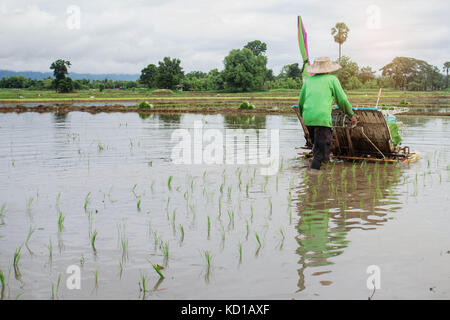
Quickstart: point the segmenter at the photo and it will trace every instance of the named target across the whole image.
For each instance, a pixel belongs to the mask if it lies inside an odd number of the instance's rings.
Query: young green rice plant
[[[273,216],[272,215],[273,210],[272,199],[269,197],[268,201],[269,205],[269,217]]]
[[[246,240],[248,240],[249,232],[250,234],[250,229],[248,220],[246,220]]]
[[[166,260],[169,258],[169,245],[168,241],[167,241],[162,244],[162,249],[163,255]]]
[[[211,267],[212,257],[211,253],[209,252],[211,251],[205,250],[203,251],[203,255],[205,259],[206,264],[208,269]]]
[[[207,216],[207,238],[210,239],[211,222],[210,216]]]
[[[243,262],[242,261],[243,253],[243,247],[241,242],[239,241],[238,245],[239,255],[239,263]]]
[[[137,210],[140,211],[141,211],[141,200],[140,198],[137,202]]]
[[[219,213],[218,217],[220,220],[221,215],[221,211],[222,207],[221,198],[219,198],[218,205],[219,209]]]
[[[249,195],[249,183],[247,183],[246,186],[246,196],[248,199]]]
[[[165,277],[161,271],[161,270],[165,268],[164,267],[157,264],[153,264],[150,260],[147,259],[150,264],[151,264],[154,271],[159,275],[160,279],[164,279]]]
[[[233,225],[234,225],[234,219],[235,215],[234,210],[228,210],[229,223]]]
[[[227,194],[229,201],[231,198],[232,188],[230,185],[227,190]]]
[[[31,226],[30,225],[29,229],[25,243],[25,246],[31,255],[33,254],[32,250],[30,249],[28,245],[29,241],[31,238],[31,237],[35,230],[36,229]]]
[[[262,244],[258,233],[256,231],[255,233],[255,237],[257,241],[258,245],[258,248],[261,247]]]
[[[250,220],[253,224],[254,210],[252,204],[250,207],[251,213],[250,218]]]
[[[93,219],[93,212],[89,210],[87,213],[88,215],[88,233],[90,237],[92,233]]]
[[[94,252],[95,255],[97,251],[96,249],[95,244],[95,243],[97,236],[98,235],[97,230],[94,230],[94,231],[91,237],[91,245]]]
[[[94,273],[95,289],[98,289],[99,283],[98,270],[95,270]]]
[[[179,227],[181,235],[180,242],[183,242],[184,241],[185,231],[184,233],[184,228],[182,224],[180,224]]]
[[[51,293],[51,300],[55,300],[58,297],[60,285],[61,283],[61,274],[59,274],[58,277],[56,286],[56,290],[55,288],[53,283],[52,282]]]
[[[49,238],[49,243],[47,247],[49,252],[49,262],[52,263],[53,253],[53,247],[51,238]]]
[[[279,245],[280,250],[282,249],[284,244],[285,238],[285,233],[283,229],[284,228],[280,228],[279,232],[281,236],[280,247]]]
[[[91,192],[87,192],[89,193],[85,196],[84,206],[83,206],[86,213],[87,209],[87,208],[90,202],[90,198]]]
[[[169,176],[167,184],[168,186],[169,191],[172,190],[172,186],[171,185],[173,178],[173,176]]]
[[[16,250],[14,253],[13,260],[13,264],[15,276],[16,279],[20,279],[21,275],[19,267],[19,264],[21,256],[20,252],[21,252],[22,245],[20,245]]]
[[[223,248],[225,243],[226,235],[225,229],[223,225],[222,226],[221,234],[222,248]]]
[[[141,274],[141,280],[139,284],[140,288],[140,290],[143,294],[143,300],[145,299],[145,295],[147,291],[146,284],[146,278],[144,274]],[[141,288],[141,284],[142,282],[142,286]]]
[[[152,180],[150,187],[152,193],[154,193],[154,186],[155,182],[156,181]]]
[[[61,193],[60,191],[57,195],[56,200],[56,209],[58,213],[61,211],[60,208],[60,201]]]
[[[0,283],[1,287],[0,296],[0,300],[3,300],[4,298],[5,286],[6,288],[5,283],[5,278],[2,270],[0,268]]]
[[[34,197],[31,197],[27,199],[26,205],[26,209],[28,213],[30,213],[32,208],[33,200],[34,202]]]
[[[3,225],[4,223],[4,216],[6,212],[6,203],[3,203],[0,209],[0,225]]]
[[[58,215],[58,233],[61,233],[63,231],[64,225],[63,226],[65,218],[65,217],[61,211],[60,211]]]

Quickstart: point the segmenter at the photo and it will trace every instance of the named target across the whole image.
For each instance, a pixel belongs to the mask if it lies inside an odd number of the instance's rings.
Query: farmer
[[[315,74],[305,80],[301,89],[299,99],[299,112],[306,126],[313,145],[313,158],[311,166],[312,169],[320,170],[321,162],[329,162],[330,148],[333,136],[332,133],[332,119],[331,114],[332,110],[333,98],[338,106],[350,117],[352,125],[356,125],[357,120],[353,112],[350,104],[345,94],[337,77],[329,73],[339,70],[342,66],[333,62],[327,57],[320,57],[315,59],[314,63],[306,68],[306,72]]]

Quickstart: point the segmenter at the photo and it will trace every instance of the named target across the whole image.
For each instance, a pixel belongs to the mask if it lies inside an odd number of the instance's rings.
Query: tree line
[[[34,90],[55,90],[59,92],[70,92],[77,90],[96,89],[100,91],[107,89],[132,89],[137,88],[206,91],[246,92],[270,89],[300,89],[302,85],[301,71],[299,63],[294,63],[283,66],[279,74],[275,76],[272,69],[267,69],[266,43],[255,40],[246,44],[242,49],[232,49],[223,61],[224,66],[223,70],[213,69],[208,72],[196,71],[185,73],[182,68],[180,59],[167,57],[155,64],[150,64],[142,69],[140,77],[137,81],[91,80],[87,79],[73,80],[68,76],[68,69],[71,65],[70,61],[57,60],[51,64],[50,68],[53,72],[54,77],[41,80],[28,79],[21,76],[4,77],[0,81],[0,88],[26,88]],[[442,74],[438,68],[422,60],[406,57],[396,57],[389,63],[381,68],[381,76],[375,76],[376,71],[369,66],[361,67],[347,56],[342,56],[337,61],[342,67],[336,74],[344,89],[359,89],[392,88],[417,91],[436,90],[448,87],[448,72],[450,68],[450,62],[445,63],[443,69],[446,75]],[[336,24],[332,31],[340,47],[347,37],[348,30],[345,25]]]

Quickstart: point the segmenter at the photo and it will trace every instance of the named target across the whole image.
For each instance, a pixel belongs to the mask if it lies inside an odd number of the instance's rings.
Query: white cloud
[[[72,61],[71,71],[87,73],[137,73],[149,63],[156,63],[166,56],[180,58],[185,71],[199,70],[206,71],[215,68],[222,69],[224,58],[232,48],[240,48],[248,42],[257,39],[266,42],[268,46],[269,67],[278,73],[284,64],[300,62],[297,40],[296,15],[302,15],[308,34],[311,58],[324,55],[337,58],[338,48],[330,33],[331,27],[337,22],[344,21],[351,28],[348,39],[343,46],[343,54],[348,55],[361,66],[369,65],[376,69],[391,61],[395,56],[409,56],[425,60],[439,67],[448,59],[450,30],[448,21],[449,7],[445,1],[352,1],[348,0],[336,1],[240,1],[236,0],[156,1],[133,0],[125,1],[77,1],[3,0],[0,6],[0,69],[48,71],[51,62],[59,57]],[[66,24],[68,17],[66,10],[71,5],[79,5],[81,14],[81,29],[71,31]],[[380,30],[367,28],[367,8],[375,4],[380,10]]]

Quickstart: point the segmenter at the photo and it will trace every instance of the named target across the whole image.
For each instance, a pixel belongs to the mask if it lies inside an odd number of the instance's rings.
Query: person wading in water
[[[305,80],[301,89],[299,99],[299,112],[307,128],[313,147],[313,158],[311,166],[312,169],[320,170],[321,163],[329,161],[331,143],[333,138],[332,129],[332,119],[331,114],[332,110],[333,98],[338,106],[350,117],[352,125],[356,125],[357,120],[345,93],[337,77],[329,73],[339,70],[342,66],[333,62],[327,57],[320,57],[315,59],[314,63],[306,68],[306,73],[315,74]]]

